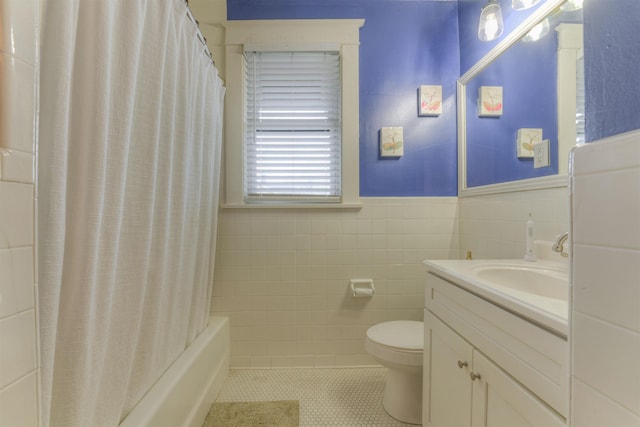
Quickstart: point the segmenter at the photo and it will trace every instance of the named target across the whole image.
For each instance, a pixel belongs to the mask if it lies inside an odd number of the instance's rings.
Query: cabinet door
[[[473,381],[472,427],[478,427],[566,427],[566,421],[529,391],[476,350],[473,351],[473,362],[472,377],[479,375]]]
[[[469,427],[471,423],[471,400],[472,384],[469,375],[472,358],[472,347],[452,330],[429,312],[425,309],[425,345],[424,352],[425,358],[423,370],[424,374],[423,387],[423,425],[434,427]]]

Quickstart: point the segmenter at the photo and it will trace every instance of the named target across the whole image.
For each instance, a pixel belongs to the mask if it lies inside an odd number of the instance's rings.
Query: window
[[[340,57],[338,51],[294,51],[290,52],[253,51],[245,53],[245,104],[244,157],[244,202],[341,202],[341,172]]]
[[[359,207],[359,66],[358,62],[359,30],[365,20],[270,20],[266,21],[230,21],[226,23],[225,163],[224,207]]]

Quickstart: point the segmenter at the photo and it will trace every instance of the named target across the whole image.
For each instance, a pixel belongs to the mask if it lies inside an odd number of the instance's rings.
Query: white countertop
[[[543,260],[533,262],[511,259],[509,260],[427,260],[423,262],[428,271],[469,291],[487,300],[565,337],[568,336],[568,301],[551,298],[499,286],[488,281],[478,279],[472,270],[484,265],[499,266],[509,266],[547,269],[557,273],[559,277],[567,277],[567,297],[569,293],[567,263]]]

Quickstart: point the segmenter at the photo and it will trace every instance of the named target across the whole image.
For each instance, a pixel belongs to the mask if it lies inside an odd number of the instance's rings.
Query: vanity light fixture
[[[528,9],[534,6],[541,1],[539,0],[512,0],[512,8],[515,10],[523,10]]]
[[[583,8],[583,4],[584,0],[568,0],[561,6],[561,10],[564,12],[570,12],[578,10]]]
[[[550,30],[550,26],[549,19],[545,17],[545,19],[533,27],[526,35],[522,37],[522,41],[527,43],[536,41],[541,39],[548,34]]]
[[[497,0],[489,0],[487,4],[483,7],[481,11],[478,29],[478,38],[482,41],[491,41],[497,39],[502,33],[504,29],[504,26],[501,8]]]

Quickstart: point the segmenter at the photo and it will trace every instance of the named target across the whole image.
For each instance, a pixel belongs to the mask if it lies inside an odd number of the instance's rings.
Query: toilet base
[[[405,423],[414,424],[422,424],[422,372],[418,375],[402,371],[398,369],[388,368],[386,378],[383,401],[383,406],[386,412],[393,418]]]

